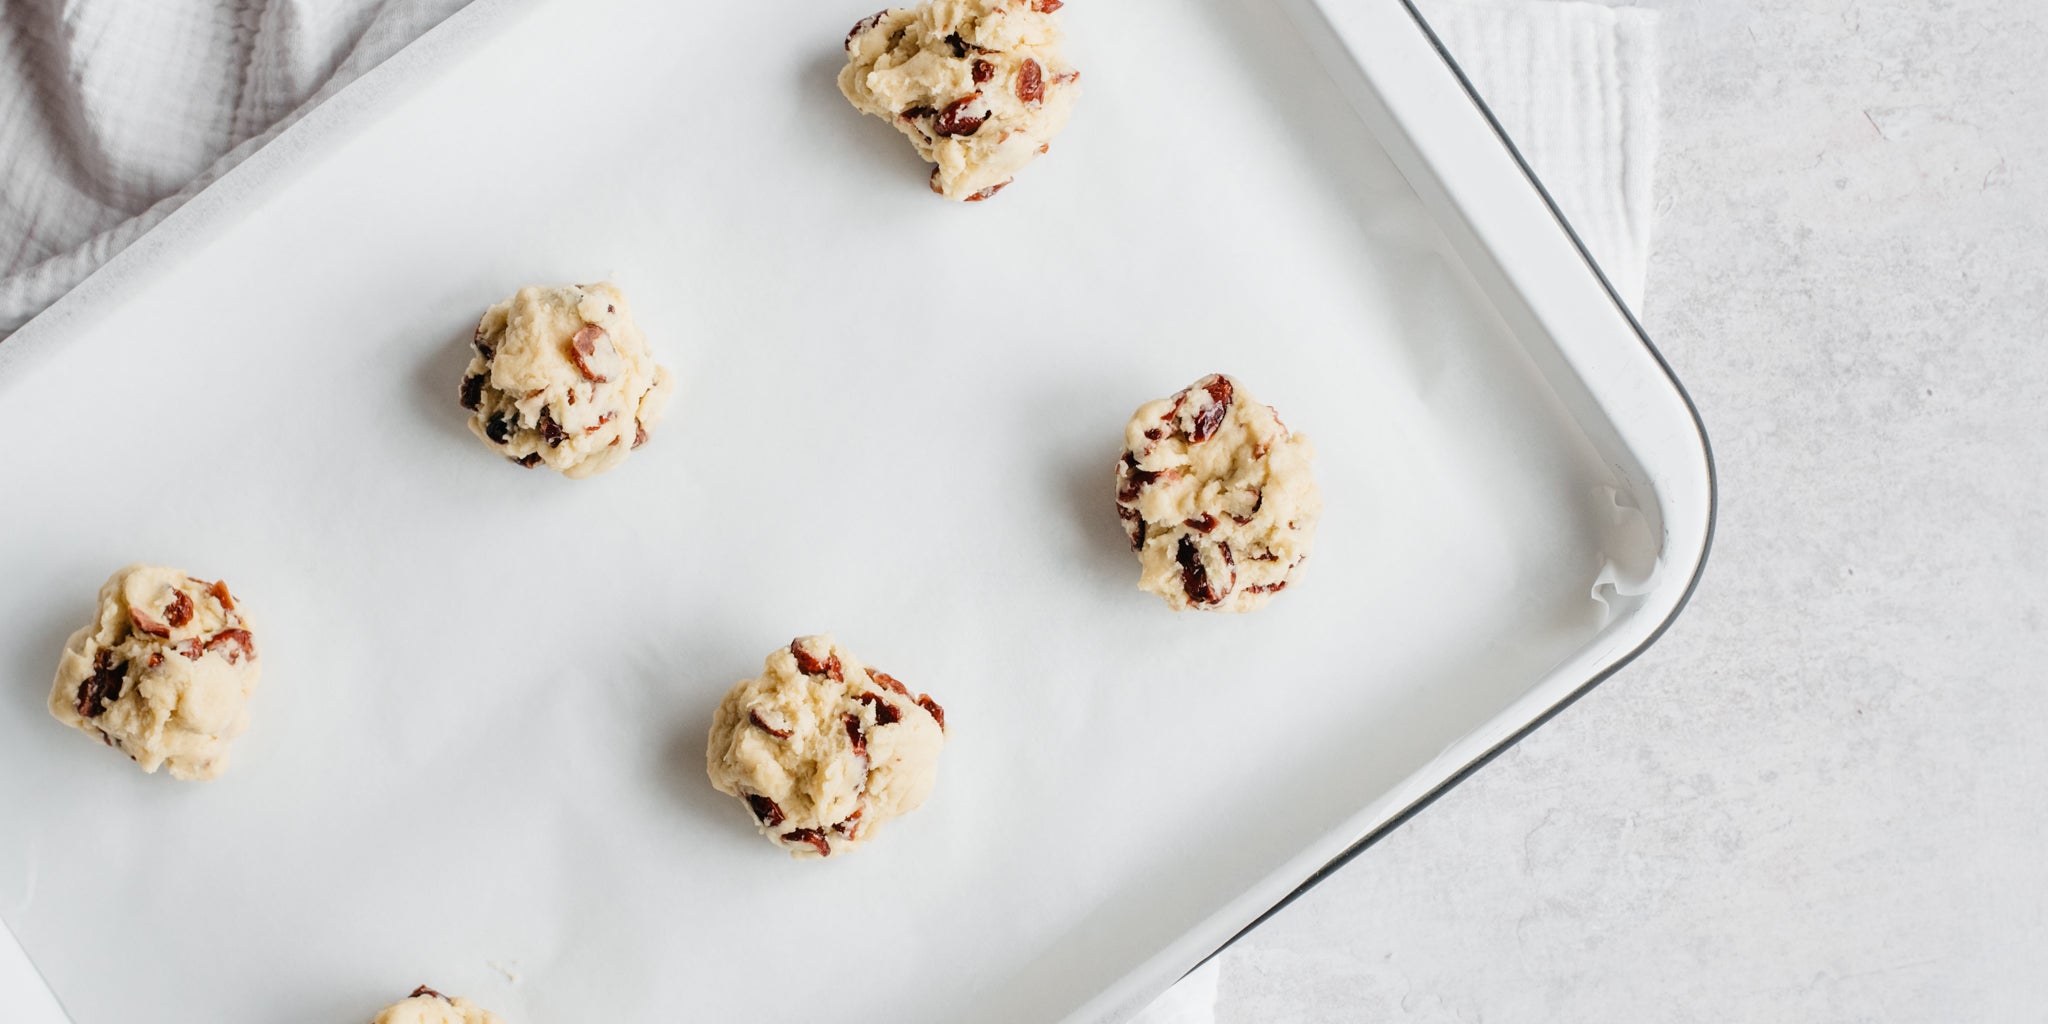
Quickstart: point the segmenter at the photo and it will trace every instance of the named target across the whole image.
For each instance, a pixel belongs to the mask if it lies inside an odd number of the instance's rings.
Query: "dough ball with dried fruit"
[[[205,582],[174,569],[136,564],[119,570],[100,588],[96,619],[70,637],[61,656],[48,707],[57,719],[130,756],[148,773],[165,766],[178,779],[211,780],[227,768],[230,744],[248,725],[247,705],[260,677],[257,644],[246,616],[223,582]]]
[[[471,432],[509,459],[529,468],[544,464],[574,479],[592,476],[616,466],[645,441],[662,412],[674,384],[669,371],[656,365],[621,292],[609,283],[552,288],[528,287],[486,311],[476,328],[473,343],[476,350],[461,383],[460,402],[470,413]]]
[[[425,986],[420,986],[406,999],[384,1009],[370,1024],[504,1024],[502,1018],[460,997],[449,997]]]
[[[1117,470],[1117,509],[1141,563],[1140,587],[1163,597],[1173,608],[1240,612],[1255,610],[1288,586],[1308,554],[1322,506],[1310,465],[1313,451],[1307,438],[1290,432],[1271,407],[1258,403],[1231,377],[1211,374],[1170,398],[1140,406],[1127,426],[1125,449]]]
[[[855,848],[871,838],[883,823],[918,808],[931,792],[945,733],[944,710],[926,694],[915,695],[887,673],[867,667],[825,635],[799,638],[768,656],[761,677],[737,683],[718,708],[710,734],[707,758],[709,776],[716,789],[744,800],[762,833],[797,857],[820,857]]]
[[[841,90],[857,109],[895,125],[933,167],[930,188],[951,200],[984,200],[1009,183],[1016,172],[1048,150],[1051,139],[1066,125],[1079,94],[1078,75],[1061,53],[1062,32],[1054,15],[1062,0],[929,0],[917,7],[885,10],[859,22],[847,37],[848,64],[838,76]]]

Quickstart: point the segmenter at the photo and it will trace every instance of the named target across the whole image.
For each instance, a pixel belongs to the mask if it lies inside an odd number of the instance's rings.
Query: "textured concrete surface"
[[[1220,1020],[1251,1021],[2048,1021],[2048,693],[2048,76],[2048,5],[2035,0],[1644,0],[1662,12],[1663,149],[1656,175],[1660,214],[1644,319],[1701,407],[1717,449],[1723,498],[1717,548],[1691,610],[1652,652],[1224,956]]]

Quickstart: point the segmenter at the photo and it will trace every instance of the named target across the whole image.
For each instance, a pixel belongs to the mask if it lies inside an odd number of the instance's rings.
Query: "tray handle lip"
[[[1669,611],[1640,641],[1523,726],[1455,770],[1449,776],[1346,847],[1196,963],[1187,973],[1199,969],[1493,761],[1633,662],[1666,634],[1689,604],[1705,572],[1717,531],[1719,488],[1715,457],[1705,425],[1692,397],[1630,307],[1621,296],[1516,144],[1413,0],[1398,0],[1542,201],[1551,216],[1677,396],[1691,422],[1704,466],[1706,511],[1703,535],[1685,585]]]

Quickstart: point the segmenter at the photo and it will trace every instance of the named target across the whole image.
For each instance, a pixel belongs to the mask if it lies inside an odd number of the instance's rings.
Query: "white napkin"
[[[1568,0],[1416,0],[1429,23],[1505,129],[1624,300],[1639,310],[1644,293],[1652,220],[1651,177],[1657,145],[1656,12],[1630,7],[1616,8]],[[1234,953],[1227,950],[1176,984],[1133,1020],[1133,1024],[1212,1024]],[[1320,904],[1312,892],[1290,908],[1290,913],[1344,912],[1344,907]],[[1329,1008],[1334,1019],[1351,1017],[1340,1008]]]
[[[1555,0],[1416,0],[1426,18],[1515,143],[1623,298],[1634,308],[1641,305],[1649,257],[1653,214],[1651,186],[1657,143],[1656,12],[1647,9]]]
[[[305,111],[461,7],[465,0],[9,0],[0,13],[0,336],[18,327]],[[1429,19],[1626,300],[1640,307],[1649,252],[1651,171],[1656,149],[1654,12],[1555,0],[1419,0]],[[1206,1024],[1214,1019],[1220,975],[1233,958],[1228,951],[1174,987],[1137,1019],[1144,1024]],[[0,931],[0,1021],[61,1020],[4,929]],[[1290,912],[1315,913],[1313,894]]]
[[[47,306],[312,106],[460,8],[467,0],[8,0],[0,9],[0,338]]]

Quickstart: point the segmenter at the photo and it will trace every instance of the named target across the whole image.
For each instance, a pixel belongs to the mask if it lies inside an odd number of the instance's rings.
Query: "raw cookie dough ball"
[[[427,986],[420,986],[406,999],[386,1008],[373,1020],[371,1024],[503,1024],[503,1018],[482,1009],[462,998],[445,996]]]
[[[165,766],[179,780],[212,780],[226,769],[231,741],[245,730],[248,720],[246,704],[257,685],[260,667],[251,627],[224,583],[200,581],[178,570],[137,564],[119,570],[100,588],[96,620],[72,635],[63,651],[48,705],[54,717],[128,754],[148,773]]]
[[[885,10],[857,23],[845,43],[850,60],[839,76],[839,87],[856,108],[895,125],[934,167],[930,188],[951,200],[984,200],[1009,183],[1016,172],[1048,149],[1050,140],[1065,126],[1079,93],[1078,74],[1061,55],[1062,32],[1052,13],[1062,6],[1061,0],[929,0],[917,7]]]
[[[645,441],[662,412],[674,384],[669,371],[654,364],[646,342],[618,288],[608,283],[552,288],[528,287],[486,311],[472,338],[476,352],[466,370],[459,395],[473,433],[509,459],[529,468],[544,464],[571,478],[586,478],[614,467]]]
[[[866,667],[827,636],[800,637],[767,657],[762,676],[736,684],[718,708],[710,734],[707,758],[709,776],[716,789],[745,800],[762,833],[797,857],[820,857],[855,848],[872,837],[882,823],[917,809],[931,792],[945,729],[943,709],[927,695],[912,696],[902,684],[886,673]]]
[[[1307,437],[1290,433],[1271,407],[1256,402],[1230,377],[1211,374],[1170,398],[1141,406],[1127,425],[1125,450],[1117,471],[1117,509],[1141,563],[1140,588],[1159,594],[1173,607],[1240,612],[1258,609],[1284,588],[1307,555],[1322,506],[1310,465],[1313,452]]]

